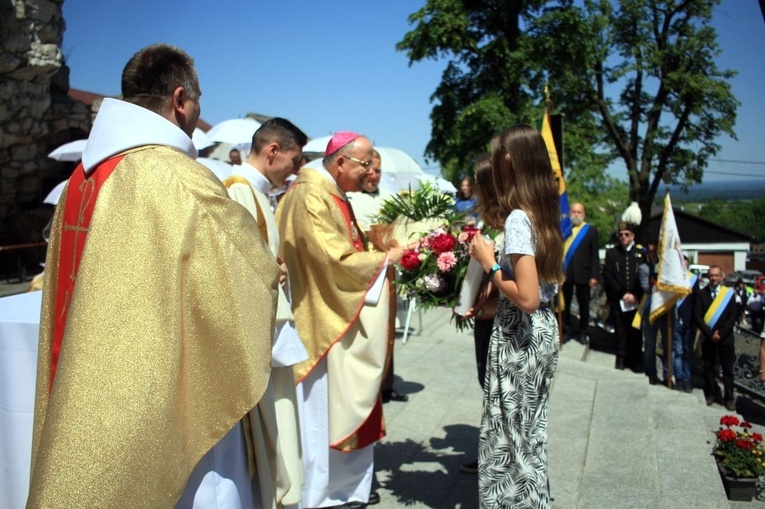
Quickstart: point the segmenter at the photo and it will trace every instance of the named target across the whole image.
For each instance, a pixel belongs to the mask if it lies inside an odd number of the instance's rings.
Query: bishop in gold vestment
[[[373,460],[373,443],[385,435],[380,390],[387,353],[388,336],[389,288],[385,275],[387,253],[364,251],[364,241],[342,187],[354,187],[354,175],[365,174],[362,158],[371,159],[371,142],[355,134],[353,149],[333,158],[332,170],[303,168],[295,182],[282,199],[277,210],[277,221],[282,234],[281,253],[290,273],[295,321],[298,333],[308,352],[309,359],[295,367],[299,398],[303,398],[305,413],[300,419],[306,470],[302,507],[325,507],[351,502],[367,502],[370,494]]]

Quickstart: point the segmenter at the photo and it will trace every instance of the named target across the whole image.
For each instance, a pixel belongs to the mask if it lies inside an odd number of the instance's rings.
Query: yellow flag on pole
[[[559,220],[561,231],[564,241],[572,234],[572,227],[569,215],[569,206],[565,182],[557,151],[555,145],[551,125],[551,121],[549,108],[546,108],[542,124],[541,134],[547,147],[554,176],[558,184],[559,192]]]

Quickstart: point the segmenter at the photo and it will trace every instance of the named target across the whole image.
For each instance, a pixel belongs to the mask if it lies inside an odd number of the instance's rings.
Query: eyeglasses
[[[618,235],[620,237],[628,237],[632,235],[632,233],[630,232],[619,232]]]
[[[343,156],[343,157],[357,163],[362,166],[365,170],[369,170],[373,163],[372,161],[363,161],[353,157],[347,156]]]

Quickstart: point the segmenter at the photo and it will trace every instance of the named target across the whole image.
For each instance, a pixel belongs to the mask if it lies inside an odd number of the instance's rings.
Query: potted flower
[[[762,434],[751,431],[752,425],[746,421],[740,421],[736,416],[728,415],[720,417],[720,428],[715,432],[716,440],[713,452],[726,490],[726,494],[730,500],[736,500],[751,501],[754,495],[756,482],[759,477],[765,474],[765,449],[764,438]]]

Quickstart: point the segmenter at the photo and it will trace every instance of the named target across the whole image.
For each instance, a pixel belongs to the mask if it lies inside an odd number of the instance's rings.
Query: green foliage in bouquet
[[[421,238],[419,242],[405,251],[399,265],[400,271],[397,283],[399,293],[409,299],[414,298],[420,307],[427,309],[434,307],[454,307],[458,300],[460,291],[470,258],[469,247],[472,238],[480,232],[474,227],[457,221],[450,224],[446,224],[431,231]],[[457,315],[453,315],[457,329],[462,330],[471,326],[472,321]]]
[[[452,197],[439,191],[435,185],[427,182],[422,182],[420,188],[414,191],[402,192],[385,200],[374,222],[384,224],[391,224],[398,218],[402,216],[414,221],[419,221],[436,218],[443,218],[448,225],[461,215],[453,210],[454,201]]]

